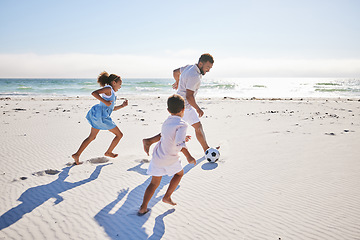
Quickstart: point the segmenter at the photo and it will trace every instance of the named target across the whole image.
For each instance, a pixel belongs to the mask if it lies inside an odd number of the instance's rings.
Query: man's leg
[[[209,144],[208,146],[205,136],[205,135],[201,122],[198,122],[192,125],[194,127],[196,136],[204,151],[204,152],[209,148]]]

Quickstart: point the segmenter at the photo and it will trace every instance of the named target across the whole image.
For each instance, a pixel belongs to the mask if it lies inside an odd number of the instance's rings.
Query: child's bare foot
[[[137,214],[138,216],[142,216],[149,212],[151,210],[147,208],[142,208],[141,206]]]
[[[143,139],[143,144],[144,150],[149,157],[149,151],[151,144],[151,142],[147,139]]]
[[[79,165],[83,163],[81,161],[80,163],[79,156],[80,155],[73,154],[72,157],[75,161],[75,165]]]
[[[177,205],[175,202],[173,202],[171,198],[165,198],[165,197],[161,200],[165,203],[167,203],[174,206]]]
[[[103,155],[113,158],[115,158],[119,155],[117,154],[115,154],[111,152],[107,152]]]

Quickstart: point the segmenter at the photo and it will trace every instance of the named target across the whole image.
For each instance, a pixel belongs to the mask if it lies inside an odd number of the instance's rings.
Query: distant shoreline
[[[269,98],[253,97],[249,98],[243,97],[245,98],[223,97],[198,97],[198,101],[216,100],[217,101],[225,100],[244,101],[349,101],[353,102],[360,101],[360,96],[358,97],[315,97],[293,98]],[[82,100],[91,100],[98,101],[90,95],[88,96],[0,96],[0,101],[14,100],[21,101],[59,101]],[[166,99],[171,95],[157,96],[153,95],[149,96],[139,95],[140,96],[132,95],[121,95],[123,96],[118,96],[117,100],[131,98],[144,100],[145,99]]]
[[[198,97],[222,97],[246,99],[251,98],[260,98],[269,99],[278,98],[282,99],[317,98],[356,98],[360,97],[360,78],[222,78],[214,79],[205,77],[202,81],[201,86],[198,92]],[[0,97],[33,97],[37,96],[46,97],[66,97],[89,96],[92,92],[100,87],[96,79],[84,78],[65,79],[59,78],[47,79],[49,78],[37,79],[3,79],[0,79]],[[142,95],[145,96],[167,96],[177,92],[172,87],[173,79],[169,78],[124,78],[122,88],[117,92],[117,96],[129,95],[134,96]]]

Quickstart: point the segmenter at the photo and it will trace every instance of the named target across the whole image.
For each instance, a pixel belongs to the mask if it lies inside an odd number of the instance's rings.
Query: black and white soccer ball
[[[212,163],[214,163],[219,160],[220,154],[218,150],[214,148],[210,148],[205,151],[205,156],[206,160]]]

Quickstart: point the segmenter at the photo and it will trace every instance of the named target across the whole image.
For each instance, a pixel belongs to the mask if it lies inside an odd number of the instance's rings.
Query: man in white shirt
[[[175,81],[172,88],[177,89],[177,93],[185,99],[185,111],[183,119],[185,121],[190,125],[194,127],[196,136],[204,151],[205,152],[209,147],[206,140],[202,125],[199,118],[203,116],[204,114],[203,110],[199,107],[196,101],[195,97],[201,84],[201,80],[202,76],[209,72],[213,65],[214,61],[212,56],[209,53],[201,55],[199,59],[198,63],[193,65],[188,65],[174,70],[173,74]],[[143,139],[143,143],[145,152],[149,155],[150,145],[160,140],[161,135],[159,134],[151,138]]]

